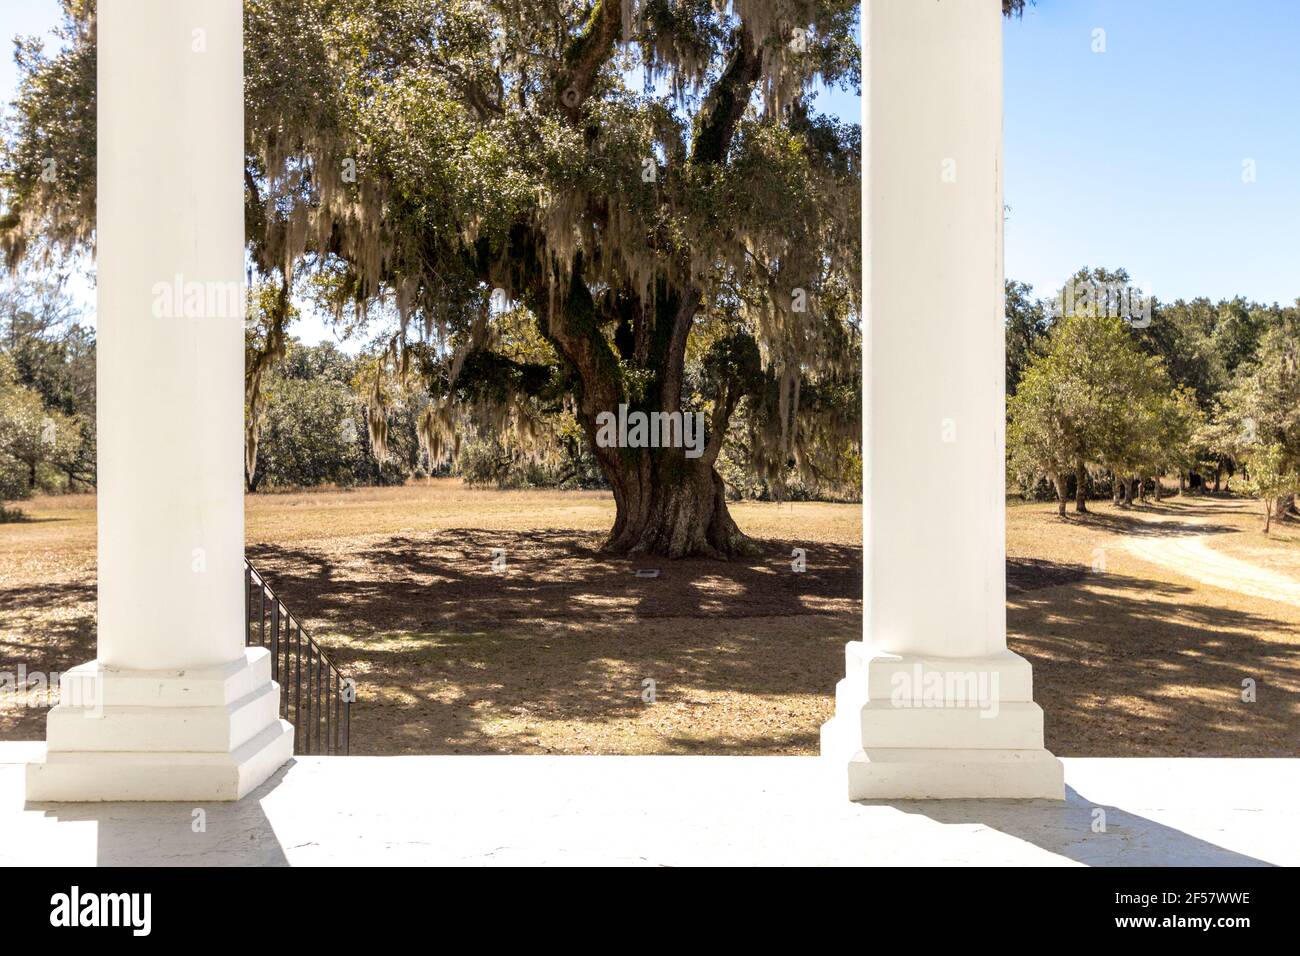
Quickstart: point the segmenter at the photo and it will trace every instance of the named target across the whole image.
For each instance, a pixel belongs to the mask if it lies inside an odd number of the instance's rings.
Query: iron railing
[[[295,725],[294,752],[300,754],[348,754],[350,750],[350,707],[355,697],[355,682],[345,677],[320,646],[308,635],[267,583],[263,575],[245,558],[245,605],[246,643],[250,646],[270,647],[273,678],[280,686],[280,716]]]

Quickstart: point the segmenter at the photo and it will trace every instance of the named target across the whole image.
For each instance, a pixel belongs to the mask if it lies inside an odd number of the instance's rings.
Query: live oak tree
[[[1124,319],[1113,315],[1073,312],[1054,322],[1042,352],[1031,359],[1009,404],[1008,451],[1012,471],[1024,480],[1046,475],[1057,490],[1059,514],[1065,514],[1066,478],[1072,471],[1076,479],[1075,511],[1087,512],[1086,487],[1090,468],[1108,467],[1115,476],[1125,505],[1131,502],[1134,482],[1157,471],[1172,455],[1171,443],[1188,440],[1195,423],[1187,394],[1172,389],[1161,358],[1142,353]]]
[[[1067,384],[1047,360],[1039,360],[1026,369],[1019,379],[1017,392],[1008,400],[1008,429],[1007,433],[1008,467],[1013,477],[1032,484],[1045,475],[1057,496],[1058,515],[1066,516],[1069,475],[1078,468],[1080,446],[1070,411],[1071,401]]]
[[[1214,433],[1218,440],[1220,453],[1232,456],[1246,463],[1252,489],[1263,499],[1266,532],[1275,518],[1283,517],[1300,485],[1300,307],[1284,311],[1281,323],[1268,329],[1262,337],[1256,357],[1239,365],[1234,385],[1225,395],[1218,411]]]
[[[283,292],[263,339],[270,354],[282,348],[290,291],[304,282],[343,326],[381,339],[386,351],[368,383],[370,443],[383,456],[392,383],[415,378],[430,398],[419,427],[431,464],[453,455],[463,434],[507,434],[513,446],[543,454],[555,441],[548,424],[563,413],[580,429],[614,495],[618,511],[607,544],[612,551],[729,557],[752,548],[729,514],[716,459],[741,404],[751,465],[777,486],[792,472],[811,484],[841,482],[859,433],[860,130],[817,111],[817,94],[829,86],[858,87],[857,4],[848,0],[595,0],[248,0],[246,10],[246,212],[251,257],[262,279]],[[30,43],[19,50],[23,81],[1,175],[10,200],[0,237],[11,262],[23,258],[39,235],[53,251],[84,249],[94,238],[94,3],[66,0],[65,49],[49,55]],[[678,448],[601,447],[595,419],[622,406],[650,413],[705,413],[707,441],[699,459]]]

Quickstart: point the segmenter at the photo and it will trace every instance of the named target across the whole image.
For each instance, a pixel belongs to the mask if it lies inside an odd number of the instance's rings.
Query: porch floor
[[[197,806],[173,803],[23,804],[24,763],[40,755],[43,743],[0,743],[0,865],[209,865],[506,864],[725,865],[729,864],[1016,865],[1300,865],[1300,759],[1065,759],[1067,799],[1063,804],[1044,801],[847,802],[842,769],[808,757],[628,757],[462,756],[297,758],[243,802]],[[197,808],[206,814],[204,832],[193,832]],[[1097,808],[1104,810],[1105,832],[1094,832]]]

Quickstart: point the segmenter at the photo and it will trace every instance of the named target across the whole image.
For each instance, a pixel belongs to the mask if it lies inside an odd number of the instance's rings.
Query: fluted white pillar
[[[278,719],[278,687],[271,682],[269,652],[244,648],[243,541],[243,40],[241,0],[100,0],[97,13],[98,575],[98,656],[63,677],[61,702],[48,716],[48,757],[28,769],[29,799],[230,799],[249,791],[292,754],[292,727]]]
[[[838,685],[836,715],[822,730],[822,754],[847,766],[850,798],[1063,797],[1062,765],[1043,748],[1043,712],[1033,701],[1029,662],[1007,650],[1005,615],[1005,441],[1002,225],[1002,21],[997,0],[867,0],[864,17],[865,442],[864,641],[848,644],[846,678]]]

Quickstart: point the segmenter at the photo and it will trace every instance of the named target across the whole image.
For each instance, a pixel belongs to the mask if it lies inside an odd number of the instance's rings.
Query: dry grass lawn
[[[831,715],[844,642],[861,636],[861,508],[852,505],[743,503],[732,506],[740,527],[764,542],[761,558],[737,563],[632,561],[604,556],[597,548],[613,517],[612,501],[606,493],[479,491],[439,480],[405,487],[253,496],[247,504],[248,553],[303,622],[359,682],[353,727],[353,753],[815,753],[818,725]],[[1300,710],[1300,609],[1210,588],[1129,555],[1122,542],[1159,521],[1163,533],[1195,518],[1215,530],[1214,544],[1300,576],[1300,534],[1290,526],[1263,540],[1254,502],[1190,498],[1123,513],[1101,503],[1092,517],[1058,520],[1049,505],[1008,506],[1009,641],[1035,664],[1036,696],[1047,712],[1048,746],[1064,755],[1296,755]],[[43,498],[23,505],[31,521],[0,526],[0,670],[60,670],[94,656],[94,498]],[[0,698],[0,739],[43,737],[43,709]],[[790,550],[807,549],[807,573],[791,572]],[[1244,677],[1257,681],[1257,703],[1239,700]],[[492,568],[494,548],[505,549],[505,571]],[[646,678],[655,682],[655,703],[641,699]],[[659,577],[636,577],[637,568],[659,568]]]
[[[1007,508],[1009,580],[1058,577],[1058,583],[1008,590],[1009,644],[1034,663],[1035,696],[1046,710],[1048,746],[1061,754],[1076,756],[1300,756],[1300,607],[1201,584],[1192,575],[1134,558],[1124,543],[1132,536],[1209,534],[1210,547],[1229,553],[1251,549],[1261,566],[1292,566],[1299,546],[1293,524],[1266,539],[1260,533],[1257,501],[1190,496],[1117,509],[1108,502],[1091,502],[1092,514],[1057,519],[1053,505],[1015,503]],[[1256,701],[1242,701],[1243,680],[1254,680]]]

